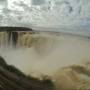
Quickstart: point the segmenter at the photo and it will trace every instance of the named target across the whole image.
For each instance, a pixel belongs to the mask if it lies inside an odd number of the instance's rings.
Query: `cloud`
[[[17,25],[24,25],[28,26],[32,25],[46,27],[44,26],[48,27],[52,27],[69,26],[70,28],[70,24],[72,26],[90,26],[90,0],[46,0],[44,1],[38,0],[41,1],[37,3],[36,0],[34,0],[34,4],[32,4],[32,0],[8,0],[7,6],[6,10],[5,8],[3,9],[1,14],[3,14],[0,16],[3,16],[2,20],[4,20],[4,17],[7,17],[5,21],[6,21],[8,22],[5,23],[9,22],[9,25],[11,25],[13,23]],[[40,3],[40,6],[39,4]]]
[[[32,0],[32,4],[35,5],[40,5],[45,4],[45,0]]]

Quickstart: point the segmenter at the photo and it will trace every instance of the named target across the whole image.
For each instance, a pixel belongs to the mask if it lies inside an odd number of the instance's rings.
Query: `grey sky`
[[[35,5],[40,5],[45,4],[45,0],[32,0],[32,4]]]
[[[72,29],[74,25],[75,29],[77,27],[84,27],[86,33],[90,35],[90,0],[52,0],[51,1],[51,3],[46,3],[51,0],[4,0],[0,0],[0,18],[3,20],[0,20],[0,25],[20,25],[24,26],[22,25],[28,26],[33,25],[37,27],[37,26],[42,27],[62,27],[60,26],[72,27]],[[7,12],[5,11],[6,10],[1,8],[4,7],[2,8],[8,7],[6,8]],[[41,7],[37,7],[37,5],[39,6]],[[81,28],[80,33],[82,30]],[[43,5],[44,4],[46,5]]]

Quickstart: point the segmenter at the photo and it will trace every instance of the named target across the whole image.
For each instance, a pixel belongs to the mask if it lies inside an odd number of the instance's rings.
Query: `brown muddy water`
[[[90,39],[86,37],[77,36],[73,35],[63,34],[56,34],[40,33],[32,34],[28,33],[20,34],[18,38],[18,42],[16,47],[13,47],[12,43],[12,39],[11,41],[11,45],[9,44],[8,46],[7,41],[7,34],[3,33],[4,34],[0,34],[0,42],[1,46],[0,51],[0,55],[4,57],[4,58],[8,64],[11,64],[15,66],[25,73],[26,74],[41,78],[39,77],[43,75],[48,75],[52,77],[53,77],[58,70],[63,67],[67,67],[73,65],[82,65],[83,63],[90,62]]]

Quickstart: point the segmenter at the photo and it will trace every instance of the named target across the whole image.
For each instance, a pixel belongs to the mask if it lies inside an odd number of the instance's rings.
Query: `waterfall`
[[[55,90],[61,90],[59,89],[65,90],[69,89],[75,90],[73,89],[80,90],[75,88],[83,88],[84,86],[85,90],[87,87],[90,88],[90,77],[87,76],[86,73],[88,74],[90,69],[90,40],[89,38],[74,36],[72,35],[60,34],[41,32],[38,33],[36,32],[32,34],[31,32],[27,31],[22,31],[24,32],[18,31],[10,32],[4,31],[2,32],[0,32],[0,54],[6,61],[9,65],[13,65],[19,69],[26,74],[32,76],[37,77],[41,79],[43,75],[49,75],[53,80],[53,82],[56,88]],[[87,65],[82,63],[83,59],[86,63],[88,61]],[[82,70],[82,69],[85,71],[83,75]],[[78,70],[80,71],[81,69],[81,72],[78,72]],[[85,85],[82,83],[85,82]],[[84,68],[86,69],[83,69]]]
[[[29,48],[34,47],[34,48],[38,53],[42,53],[43,51],[43,53],[49,51],[53,46],[57,40],[54,39],[56,38],[51,35],[47,33],[46,34],[41,32],[42,33],[37,33],[37,32],[33,34],[31,33],[33,32],[25,31],[3,31],[5,32],[0,32],[0,48],[5,48],[3,49],[8,48],[6,49],[13,48]]]
[[[31,72],[36,72],[51,75],[53,72],[62,67],[74,64],[82,63],[80,62],[84,61],[90,61],[90,54],[89,56],[90,50],[90,40],[89,38],[67,34],[47,32],[34,32],[34,33],[31,31],[19,31],[19,29],[16,31],[4,31],[0,32],[0,55],[6,59],[8,64],[10,64],[14,65],[22,71],[26,73],[31,75]]]
[[[8,37],[6,32],[0,32],[0,48],[3,48],[7,47],[8,43],[8,39],[7,41]]]
[[[17,45],[15,43],[17,42],[13,39],[16,37],[13,37],[13,31],[12,33],[10,32],[0,32],[0,48],[6,48],[13,47],[15,45],[13,44]]]
[[[23,47],[26,40],[28,40],[29,37],[30,35],[30,34],[24,34],[25,32],[9,32],[9,31],[8,32],[7,31],[4,31],[4,32],[0,32],[0,48],[13,48],[13,47],[16,47],[17,48],[17,47]],[[26,39],[25,41],[24,39]],[[29,42],[31,41],[29,40]],[[28,41],[26,43],[27,44]],[[28,43],[29,44],[29,43]],[[28,46],[29,46],[29,45]]]

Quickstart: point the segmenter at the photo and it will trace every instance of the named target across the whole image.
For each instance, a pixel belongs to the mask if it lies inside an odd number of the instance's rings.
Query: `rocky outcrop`
[[[46,78],[42,80],[37,79],[39,78],[34,78],[30,76],[27,76],[19,70],[13,66],[12,65],[8,65],[2,57],[0,57],[0,90],[54,90],[54,86],[51,80],[47,78]]]

